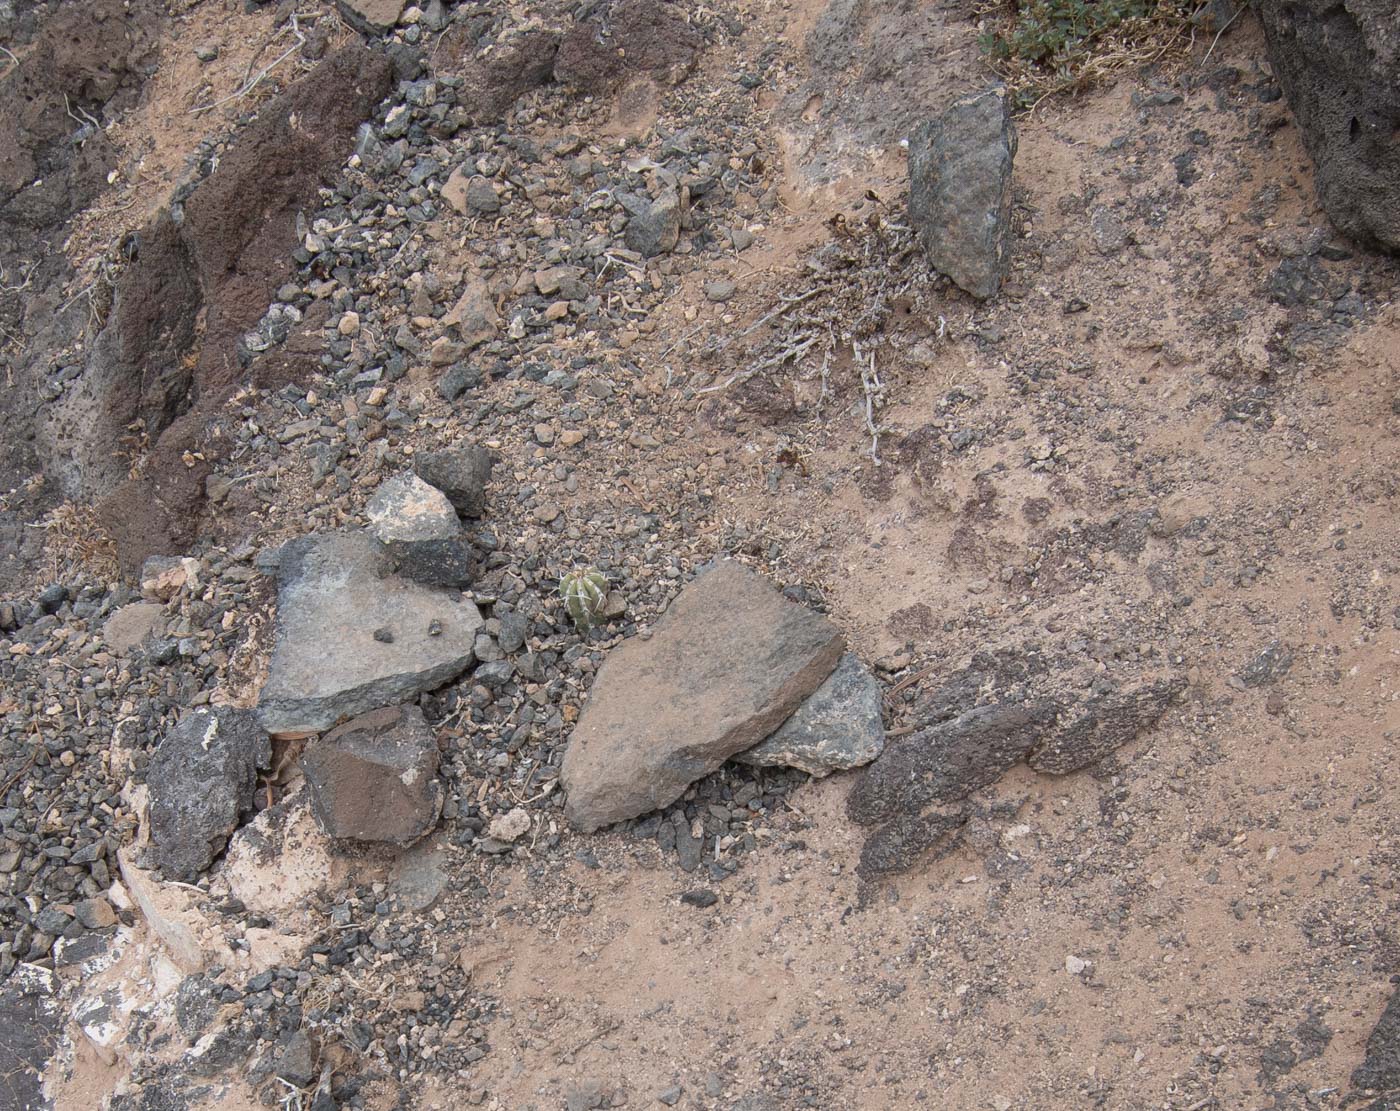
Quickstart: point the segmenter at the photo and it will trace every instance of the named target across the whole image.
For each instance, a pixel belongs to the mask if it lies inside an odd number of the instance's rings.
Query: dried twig
[[[867,366],[859,341],[853,340],[853,350],[857,364],[860,368],[865,400],[865,422],[872,439],[870,453],[874,466],[881,466],[881,461],[878,455],[879,432],[874,420],[874,411],[875,401],[884,387],[878,378],[875,367],[875,351],[870,350]]]
[[[209,111],[247,95],[279,65],[298,51],[305,44],[306,40],[297,23],[297,14],[292,14],[288,24],[296,40],[289,48],[251,78],[246,78],[240,88],[233,93],[209,104],[190,109],[188,114],[198,114]]]

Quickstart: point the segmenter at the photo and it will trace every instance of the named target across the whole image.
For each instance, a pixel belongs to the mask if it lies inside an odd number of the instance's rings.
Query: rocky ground
[[[0,1106],[385,1108],[1392,1107],[1397,1095],[1395,748],[1400,729],[1398,264],[1334,229],[1316,198],[1314,166],[1249,11],[1173,69],[1146,70],[1018,115],[1005,280],[982,302],[933,272],[910,219],[906,139],[955,97],[990,84],[971,6],[944,2],[913,11],[739,0],[682,10],[630,0],[601,5],[133,3],[89,6],[111,31],[72,49],[71,8],[0,4],[0,105],[26,159],[0,182],[0,352],[6,374],[0,480],[0,845]],[[879,681],[885,751],[868,769],[821,776],[733,761],[824,681],[840,657]],[[680,733],[690,715],[706,753],[652,768],[639,745],[603,801],[646,779],[630,812],[584,813],[579,737]],[[773,588],[670,606],[716,558],[750,567]],[[583,566],[607,580],[593,628],[580,630],[557,591],[561,575]],[[365,758],[379,787],[366,808],[337,793],[340,760]],[[324,736],[342,717],[401,702],[385,719]],[[720,639],[713,671],[675,646]],[[756,650],[787,619],[794,639]]]

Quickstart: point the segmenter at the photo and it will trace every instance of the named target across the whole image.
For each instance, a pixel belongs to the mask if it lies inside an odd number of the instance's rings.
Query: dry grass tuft
[[[74,578],[81,572],[104,582],[114,582],[120,576],[115,542],[99,525],[90,507],[83,507],[70,502],[66,502],[52,511],[40,525],[45,531],[45,574],[50,583]]]
[[[1196,25],[1192,18],[1202,0],[995,0],[977,11],[986,29],[980,39],[990,65],[1012,90],[1019,107],[1034,107],[1049,96],[1087,90],[1125,71],[1151,65],[1169,67],[1184,64],[1191,53]]]

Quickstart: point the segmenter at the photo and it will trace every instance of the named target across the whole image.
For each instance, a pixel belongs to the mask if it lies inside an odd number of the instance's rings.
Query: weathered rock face
[[[409,845],[433,830],[443,803],[443,787],[436,778],[439,756],[436,738],[416,705],[380,709],[355,718],[308,745],[300,760],[310,794],[312,811],[322,829],[332,838]]]
[[[989,299],[999,291],[1008,263],[1012,168],[1018,139],[1004,90],[997,89],[957,102],[937,118],[922,125],[909,138],[910,215],[932,265],[978,299]]]
[[[202,407],[219,406],[235,383],[248,376],[267,385],[286,375],[240,361],[241,339],[260,321],[278,284],[286,277],[296,239],[296,215],[314,201],[318,187],[340,167],[357,129],[391,85],[392,69],[385,57],[357,45],[339,51],[265,107],[185,201],[181,220],[165,211],[134,237],[133,258],[118,278],[108,323],[91,347],[80,387],[68,391],[60,403],[45,407],[41,434],[50,466],[70,496],[108,496],[99,511],[104,525],[116,541],[124,568],[134,568],[150,551],[183,550],[199,515],[207,463],[192,467],[185,462],[187,450],[208,457],[220,446],[204,435]],[[139,418],[156,442],[143,479],[131,481],[115,450],[128,425]]]
[[[416,456],[415,469],[419,477],[445,494],[459,514],[469,517],[481,517],[485,510],[487,485],[490,479],[495,457],[489,449],[479,445],[469,445],[455,450],[425,453]]]
[[[257,715],[268,733],[315,733],[369,710],[398,703],[453,679],[473,662],[472,644],[484,622],[476,606],[445,591],[424,586],[390,573],[392,558],[373,536],[365,532],[351,531],[304,538],[284,546],[278,567],[277,635],[268,680],[261,694]]]
[[[693,71],[703,42],[698,29],[687,20],[683,6],[661,0],[604,0],[565,33],[555,56],[554,75],[557,82],[590,94],[609,91],[632,74],[644,74],[666,84],[678,84]]]
[[[415,581],[432,585],[462,586],[471,580],[472,552],[454,508],[444,493],[415,475],[407,473],[384,482],[365,508],[373,531],[394,558],[400,573]]]
[[[1186,685],[1184,678],[1177,677],[1143,684],[1128,690],[1111,692],[1096,696],[1062,714],[1056,727],[1029,757],[1029,765],[1036,770],[1056,774],[1066,774],[1089,766],[1128,742],[1157,722]]]
[[[882,690],[878,682],[853,653],[847,653],[827,680],[807,699],[779,729],[755,747],[733,757],[737,762],[757,766],[790,766],[818,777],[868,764],[883,752],[885,737],[881,713]]]
[[[192,883],[222,849],[239,824],[240,817],[252,807],[258,769],[268,766],[271,758],[270,740],[251,713],[226,706],[189,713],[164,739],[153,754],[147,770],[152,843],[155,860],[167,877]]]
[[[1400,253],[1400,95],[1400,10],[1392,0],[1257,0],[1255,7],[1263,23],[1271,64],[1290,104],[1315,165],[1319,196],[1332,221],[1348,236]]]
[[[843,638],[829,620],[785,600],[765,579],[736,562],[722,561],[701,574],[675,601],[647,640],[633,639],[614,649],[600,670],[566,751],[560,775],[567,792],[566,815],[573,826],[586,832],[662,807],[677,799],[689,784],[769,734],[827,679],[844,650]]]

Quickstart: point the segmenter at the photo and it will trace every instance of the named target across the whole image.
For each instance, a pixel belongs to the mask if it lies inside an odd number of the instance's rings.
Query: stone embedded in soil
[[[332,838],[409,845],[431,832],[441,811],[444,791],[436,777],[439,755],[436,738],[416,705],[383,708],[360,716],[308,744],[300,760],[308,785],[312,811],[323,831]]]
[[[1400,147],[1395,138],[1400,121],[1400,13],[1392,0],[1259,0],[1256,6],[1263,27],[1271,66],[1290,104],[1306,146],[1315,163],[1317,192],[1330,219],[1346,234],[1400,253]]]
[[[882,687],[853,653],[847,653],[827,680],[807,699],[779,729],[753,748],[735,755],[736,762],[757,766],[790,766],[818,777],[868,764],[883,752],[885,737],[881,713]]]
[[[488,836],[501,842],[510,843],[517,841],[531,829],[531,819],[528,811],[520,807],[516,807],[492,819],[487,830]]]
[[[1240,678],[1246,687],[1255,687],[1269,684],[1285,676],[1291,668],[1293,661],[1293,653],[1278,641],[1273,641],[1241,670]]]
[[[587,832],[670,804],[692,783],[717,768],[724,760],[764,739],[828,678],[845,648],[841,633],[825,618],[787,601],[768,581],[739,563],[724,560],[708,568],[680,593],[647,639],[633,638],[612,651],[600,669],[589,699],[570,738],[560,773],[567,792],[565,813],[572,826]]]
[[[419,477],[445,494],[458,513],[466,517],[480,518],[484,513],[486,505],[486,488],[490,480],[495,457],[491,450],[479,445],[467,445],[460,448],[434,452],[426,452],[415,456],[415,470]]]
[[[1353,1086],[1359,1089],[1390,1091],[1400,1089],[1400,989],[1397,989],[1391,996],[1367,1042],[1365,1056],[1361,1064],[1353,1071],[1351,1079]]]
[[[995,89],[954,103],[941,116],[920,126],[909,139],[909,162],[911,183],[910,216],[932,265],[973,296],[984,300],[998,293],[1008,265],[1012,167],[1018,140],[1004,89]]]
[[[1034,770],[1055,774],[1066,774],[1088,766],[1131,741],[1143,730],[1155,724],[1186,687],[1185,678],[1173,677],[1143,684],[1129,691],[1114,691],[1095,696],[1084,703],[1062,712],[1055,726],[1027,760]]]
[[[432,585],[461,586],[471,580],[472,550],[463,533],[456,511],[445,494],[416,475],[409,473],[392,478],[383,483],[365,508],[373,531],[394,558],[400,573],[415,581]]]
[[[151,757],[146,774],[150,800],[151,838],[155,860],[166,877],[192,883],[210,864],[239,824],[240,817],[252,808],[258,769],[267,767],[271,759],[270,740],[251,712],[226,706],[190,712],[161,742]]]
[[[955,802],[996,781],[1004,772],[1027,756],[1053,721],[1058,707],[1054,702],[1042,699],[1023,704],[1001,703],[977,707],[952,720],[891,740],[884,754],[862,774],[846,801],[849,814],[856,821],[867,825],[916,810],[932,802]]]
[[[164,607],[156,603],[146,602],[133,602],[119,608],[108,617],[102,628],[103,640],[108,650],[119,655],[126,655],[154,636],[164,617]]]
[[[449,593],[390,573],[393,559],[370,533],[354,530],[302,538],[283,546],[278,566],[277,634],[267,682],[262,691],[257,712],[265,730],[276,735],[317,733],[359,713],[398,703],[450,681],[471,665],[473,640],[484,623],[476,606]],[[394,639],[388,644],[374,639],[376,629],[390,628]]]

